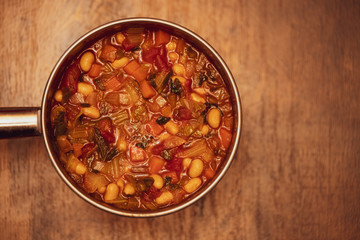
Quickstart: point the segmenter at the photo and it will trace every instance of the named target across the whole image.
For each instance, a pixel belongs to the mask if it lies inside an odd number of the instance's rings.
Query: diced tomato
[[[161,30],[157,30],[155,33],[155,45],[158,46],[162,44],[165,44],[169,42],[170,40],[170,34]]]
[[[155,64],[159,71],[166,71],[166,72],[170,71],[171,67],[170,63],[168,62],[167,55],[167,51],[164,45],[161,45],[160,48],[159,53],[155,58]]]
[[[155,155],[160,155],[161,153],[165,148],[163,143],[162,142],[156,145],[151,148],[151,153]]]
[[[163,107],[161,110],[162,115],[166,117],[171,117],[172,113],[172,110],[170,105],[166,105],[168,106]]]
[[[149,70],[150,69],[141,66],[135,70],[132,74],[133,77],[134,75],[134,77],[139,83],[143,82],[146,78],[148,74]]]
[[[130,153],[131,161],[137,162],[140,161],[144,161],[146,157],[145,151],[143,149],[136,146],[131,146],[130,149]]]
[[[182,170],[183,166],[182,165],[183,158],[175,157],[174,157],[169,161],[168,161],[165,167],[167,169],[170,171],[175,171],[179,175]]]
[[[228,148],[230,145],[232,138],[232,133],[226,129],[225,128],[221,128],[219,131],[219,133],[222,145],[226,148],[224,149],[228,149]]]
[[[159,172],[161,170],[165,163],[165,160],[161,158],[156,156],[152,156],[149,161],[149,167],[150,165],[149,172],[150,174],[154,174]]]
[[[77,63],[73,63],[67,70],[64,75],[64,76],[63,80],[61,84],[61,88],[65,88],[69,89],[72,94],[73,94],[77,91],[77,87],[78,83],[81,73],[80,69]]]
[[[80,113],[80,106],[78,105],[66,104],[65,106],[66,112],[66,116],[69,121],[71,121],[75,120],[76,116]]]
[[[190,120],[192,118],[192,114],[190,110],[187,108],[183,106],[179,106],[181,107],[174,109],[173,116],[174,119],[180,121],[186,120]]]
[[[166,172],[162,174],[161,174],[164,179],[167,177],[171,178],[171,179],[170,183],[174,184],[178,182],[179,180],[179,178],[177,173],[173,171],[169,171],[171,172]]]
[[[94,78],[97,77],[98,77],[102,70],[102,65],[98,64],[93,64],[89,72],[88,73],[89,76]]]
[[[204,171],[204,176],[208,179],[212,179],[214,177],[215,173],[215,171],[208,167],[208,169],[207,167]]]
[[[75,157],[80,157],[82,154],[82,150],[83,144],[73,144],[73,149]]]
[[[96,124],[96,126],[99,130],[102,137],[109,143],[114,143],[115,141],[114,131],[111,120],[110,118],[105,118],[101,120]]]
[[[186,79],[185,83],[184,84],[184,90],[186,95],[189,96],[192,90],[192,80],[190,79]]]
[[[142,52],[142,59],[147,62],[152,63],[154,62],[157,55],[159,55],[160,51],[160,48],[154,47],[151,48],[147,50],[143,51]]]
[[[96,146],[95,143],[91,143],[93,142],[89,143],[88,143],[82,147],[81,151],[82,151],[81,157],[84,158],[88,156],[88,153],[92,151],[95,147]]]
[[[101,58],[107,61],[114,62],[114,61],[116,58],[116,54],[117,48],[111,45],[107,44],[108,45],[103,46],[102,53],[101,51],[100,58]]]
[[[120,82],[116,76],[113,77],[109,79],[104,83],[106,90],[117,90],[121,87],[121,83]]]
[[[127,34],[125,37],[124,42],[123,40],[122,45],[125,51],[130,51],[140,46],[140,45],[144,38],[143,34],[139,34],[137,33],[135,34]]]
[[[161,195],[161,191],[155,187],[153,186],[151,186],[147,191],[143,192],[142,197],[145,201],[151,202],[152,201]]]
[[[134,71],[138,69],[140,67],[139,63],[135,60],[133,60],[129,62],[124,68],[124,70],[127,74],[132,75]]]
[[[157,136],[164,131],[164,127],[163,126],[156,123],[156,118],[152,118],[149,122],[147,126],[149,126],[150,129],[149,133],[153,134],[153,135]]]
[[[148,98],[147,99],[152,97],[156,95],[156,93],[155,89],[151,86],[149,82],[145,81],[142,81],[140,84],[140,86],[141,92],[144,98]]]

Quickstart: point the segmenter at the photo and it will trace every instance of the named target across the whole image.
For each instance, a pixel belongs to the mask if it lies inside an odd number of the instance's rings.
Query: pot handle
[[[12,108],[0,108],[0,139],[9,138],[22,137],[33,136],[37,136],[41,135],[41,125],[40,121],[41,117],[41,108],[37,107],[14,107]]]

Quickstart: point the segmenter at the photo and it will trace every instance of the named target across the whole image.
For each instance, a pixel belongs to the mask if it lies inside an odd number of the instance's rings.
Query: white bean
[[[153,174],[149,176],[152,177],[154,180],[153,186],[158,189],[160,189],[164,186],[164,182],[163,178],[160,175],[156,174]]]
[[[91,68],[91,67],[95,60],[95,58],[94,54],[90,51],[89,51],[87,52],[86,52],[81,56],[80,61],[80,66],[83,71],[88,72]]]
[[[184,190],[188,193],[191,193],[198,189],[202,183],[202,180],[199,178],[194,178],[190,179],[184,186]]]
[[[88,96],[90,93],[94,92],[94,90],[93,86],[87,83],[81,82],[79,82],[78,85],[78,92],[84,95],[84,96]]]
[[[104,196],[104,200],[107,201],[111,201],[115,199],[117,198],[115,197],[117,197],[119,193],[119,189],[118,185],[114,183],[110,183],[106,188],[105,194]]]
[[[209,125],[213,128],[218,128],[220,126],[221,120],[221,112],[216,108],[212,108],[208,113],[207,117],[207,121]]]
[[[156,199],[156,203],[160,205],[163,205],[168,203],[172,201],[174,197],[172,193],[168,191],[165,192],[164,192],[157,198]]]
[[[188,175],[193,178],[199,177],[202,174],[204,167],[203,161],[199,159],[194,159],[191,163],[189,168]]]

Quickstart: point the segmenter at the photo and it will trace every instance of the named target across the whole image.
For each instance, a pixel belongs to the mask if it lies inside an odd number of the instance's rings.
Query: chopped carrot
[[[158,173],[162,168],[164,166],[165,162],[165,160],[159,157],[154,156],[150,158],[149,163],[150,168],[149,169],[149,173],[152,174]]]
[[[102,70],[102,65],[98,64],[93,64],[88,74],[89,76],[94,78],[95,77],[99,76],[99,75]]]
[[[117,77],[115,76],[109,79],[104,83],[106,90],[118,90],[120,88],[121,84]]]
[[[82,155],[82,150],[83,144],[73,144],[73,149],[75,157],[78,157]]]
[[[204,176],[208,179],[212,179],[214,177],[215,173],[215,171],[210,168],[206,168],[204,172]]]
[[[170,34],[165,32],[161,30],[159,30],[155,32],[155,45],[158,46],[164,43],[168,43],[170,40]]]
[[[156,118],[152,118],[149,122],[150,131],[149,132],[154,135],[157,136],[162,132],[164,131],[164,127],[156,123]]]
[[[223,147],[224,146],[227,150],[230,145],[232,138],[232,133],[226,129],[225,128],[221,128],[219,132],[219,133]]]
[[[168,106],[164,106],[161,111],[162,115],[166,117],[171,117],[172,115],[172,110],[170,105],[166,105]]]
[[[181,39],[177,41],[176,50],[175,50],[178,54],[182,54],[184,51],[185,45],[185,41],[182,39]]]
[[[148,74],[149,69],[147,68],[141,67],[141,66],[135,70],[131,75],[134,76],[136,80],[140,83],[145,80]]]
[[[156,91],[155,90],[149,83],[150,82],[144,81],[143,80],[140,84],[140,88],[143,96],[145,98],[150,98],[156,95]]]
[[[138,69],[140,67],[139,63],[135,60],[130,61],[124,68],[124,71],[128,74],[132,75],[134,71]]]

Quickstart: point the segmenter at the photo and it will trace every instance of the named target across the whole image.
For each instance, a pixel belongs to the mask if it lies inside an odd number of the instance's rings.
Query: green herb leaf
[[[171,177],[167,176],[166,176],[164,180],[164,184],[165,186],[169,185],[172,179]]]
[[[105,161],[109,161],[113,159],[117,154],[118,156],[119,151],[115,148],[112,148],[107,154],[105,160]]]
[[[180,81],[178,80],[180,79],[175,78],[175,80],[172,80],[172,78],[169,82],[169,87],[171,92],[177,95],[180,95],[182,90]]]
[[[201,87],[203,83],[203,82],[207,81],[208,77],[205,75],[201,73],[199,75],[199,87]]]
[[[66,121],[65,117],[65,113],[64,111],[60,111],[56,117],[54,121],[55,129],[55,136],[57,136],[64,135],[67,129]]]
[[[191,58],[196,58],[197,56],[196,50],[195,52],[189,45],[186,50],[187,50],[187,55]]]
[[[146,144],[142,142],[138,142],[137,144],[136,142],[136,147],[138,147],[144,149],[146,148]]]
[[[170,117],[159,116],[161,117],[157,118],[156,123],[159,125],[163,125],[167,123],[170,119]]]
[[[81,103],[81,105],[80,103],[81,107],[88,107],[92,106],[88,103]]]
[[[102,137],[99,129],[95,127],[94,129],[95,135],[95,141],[98,147],[100,156],[103,159],[105,159],[108,151],[108,147],[106,142],[104,138]]]

